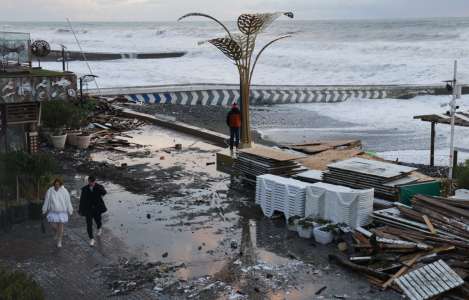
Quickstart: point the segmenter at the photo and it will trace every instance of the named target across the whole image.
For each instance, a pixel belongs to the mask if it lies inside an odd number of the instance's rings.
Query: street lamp
[[[79,78],[80,99],[80,102],[83,103],[83,85],[84,81],[86,83],[91,82],[95,80],[95,78],[99,78],[97,77],[99,76],[91,74],[87,74],[80,77]]]
[[[255,68],[259,58],[265,50],[268,47],[277,41],[291,36],[289,35],[280,36],[272,40],[262,47],[255,58],[253,60],[253,54],[256,42],[257,36],[277,19],[282,16],[286,16],[290,18],[294,17],[293,12],[279,12],[275,13],[251,14],[243,14],[238,17],[237,26],[240,32],[232,33],[228,29],[224,24],[215,18],[209,15],[201,13],[188,13],[177,20],[179,21],[188,17],[198,16],[207,18],[215,22],[223,28],[227,35],[225,37],[208,40],[208,42],[216,47],[226,56],[235,63],[239,73],[241,102],[240,104],[242,113],[241,140],[241,148],[247,148],[251,146],[251,139],[249,109],[250,85]]]

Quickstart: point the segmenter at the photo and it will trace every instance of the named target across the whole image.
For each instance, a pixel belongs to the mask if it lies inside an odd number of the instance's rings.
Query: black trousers
[[[230,150],[231,148],[232,150],[235,145],[237,149],[238,148],[240,140],[240,128],[230,127]]]
[[[95,222],[98,230],[99,229],[102,227],[101,215],[100,213],[96,213],[94,214],[88,215],[86,216],[87,232],[90,239],[92,239],[94,238],[93,233],[93,219]]]

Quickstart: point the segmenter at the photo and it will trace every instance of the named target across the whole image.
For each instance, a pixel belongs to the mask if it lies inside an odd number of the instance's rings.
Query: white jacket
[[[46,194],[45,199],[42,210],[43,214],[50,212],[66,212],[70,215],[74,214],[73,213],[73,208],[71,202],[69,193],[65,187],[62,186],[56,191],[54,187],[49,188]]]

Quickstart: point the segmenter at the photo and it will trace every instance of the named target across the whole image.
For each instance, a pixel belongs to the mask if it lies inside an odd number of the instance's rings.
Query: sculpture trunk
[[[250,121],[249,104],[250,93],[249,76],[249,72],[244,72],[241,77],[241,82],[240,86],[241,90],[240,92],[241,96],[242,123],[241,130],[241,148],[247,148],[251,147],[251,138]]]

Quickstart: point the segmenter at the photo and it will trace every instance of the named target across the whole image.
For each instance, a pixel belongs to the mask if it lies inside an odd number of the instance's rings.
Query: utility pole
[[[453,175],[454,153],[454,143],[455,121],[455,115],[457,107],[456,105],[456,101],[460,96],[460,87],[457,83],[457,60],[454,63],[454,74],[452,84],[453,89],[452,90],[452,99],[450,102],[451,127],[450,142],[449,165],[448,179],[450,184],[452,186]],[[451,191],[451,186],[450,187],[450,193]]]
[[[62,63],[62,67],[64,73],[66,70],[66,65],[65,50],[66,47],[63,45],[61,45],[61,49]]]

